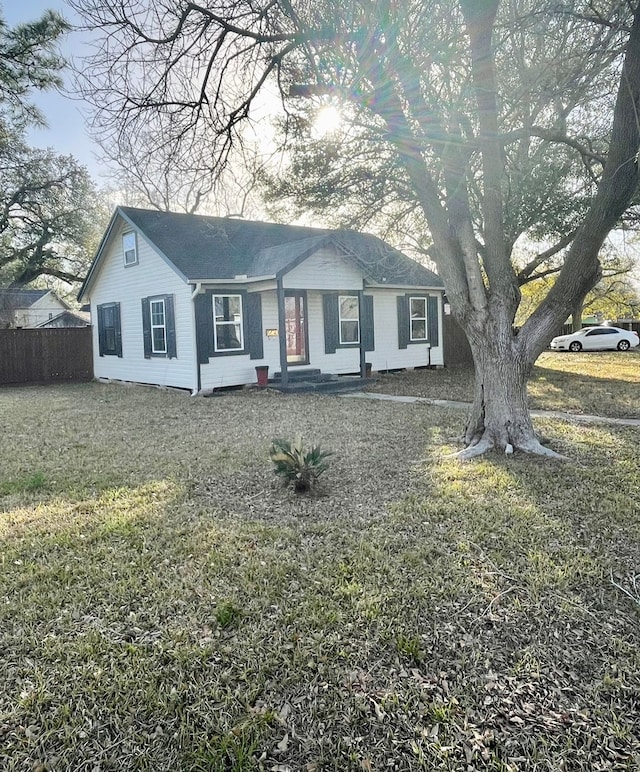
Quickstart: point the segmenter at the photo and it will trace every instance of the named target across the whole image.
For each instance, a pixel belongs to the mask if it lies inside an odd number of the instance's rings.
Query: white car
[[[555,337],[550,344],[551,349],[558,350],[566,350],[574,352],[591,350],[614,349],[625,351],[640,344],[638,333],[611,326],[595,326],[585,328],[572,334]]]

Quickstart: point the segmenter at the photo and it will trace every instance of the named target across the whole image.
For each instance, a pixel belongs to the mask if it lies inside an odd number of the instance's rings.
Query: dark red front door
[[[287,363],[292,364],[306,364],[308,360],[306,321],[306,298],[304,292],[288,292],[285,296],[286,349],[287,353]]]

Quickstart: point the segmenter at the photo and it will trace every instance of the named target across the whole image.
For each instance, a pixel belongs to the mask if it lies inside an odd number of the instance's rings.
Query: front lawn
[[[446,457],[465,420],[461,412],[426,406],[246,391],[205,399],[151,389],[90,385],[0,390],[3,442],[0,475],[0,653],[0,768],[9,772],[81,771],[292,772],[399,770],[636,770],[639,763],[640,605],[632,578],[640,572],[640,474],[637,456],[639,429],[538,421],[551,446],[574,459],[568,463],[494,455],[464,465]],[[318,495],[301,499],[281,488],[268,463],[270,439],[299,433],[335,452]],[[424,371],[429,378],[449,371]]]
[[[532,409],[561,411],[621,418],[640,418],[640,350],[626,352],[606,352],[570,353],[544,352],[537,361],[528,385],[529,403]],[[473,398],[474,373],[472,367],[453,367],[442,370],[419,370],[383,375],[371,389],[377,392],[470,402]]]

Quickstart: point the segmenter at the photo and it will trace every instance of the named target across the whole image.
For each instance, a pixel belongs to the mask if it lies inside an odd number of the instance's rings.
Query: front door
[[[306,317],[306,293],[295,291],[285,293],[285,310],[286,344],[287,360],[288,364],[308,364]]]

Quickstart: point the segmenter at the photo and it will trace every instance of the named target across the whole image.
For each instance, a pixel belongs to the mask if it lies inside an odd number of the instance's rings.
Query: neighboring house
[[[374,236],[340,231],[121,207],[115,211],[78,297],[90,303],[94,329],[94,367],[95,377],[183,388],[198,392],[256,382],[256,366],[269,366],[271,376],[279,372],[284,383],[301,368],[314,368],[328,374],[365,374],[365,360],[376,370],[443,364],[442,323],[443,284],[436,275]]]
[[[66,310],[39,324],[38,328],[71,328],[86,327],[91,325],[90,313],[86,312],[70,310]]]
[[[0,290],[0,328],[34,328],[42,325],[70,308],[68,304],[62,300],[51,290],[25,289],[21,288]]]

